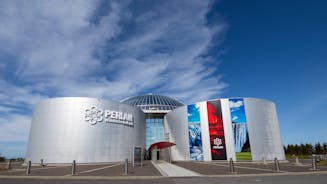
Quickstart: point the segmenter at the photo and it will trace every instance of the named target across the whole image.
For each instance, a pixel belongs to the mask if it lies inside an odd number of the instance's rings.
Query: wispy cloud
[[[243,106],[243,101],[241,100],[237,100],[239,101],[229,101],[229,104],[230,108],[241,108],[239,107]]]
[[[239,119],[239,117],[235,115],[235,116],[232,117],[232,121],[237,121],[235,120]]]
[[[30,123],[31,117],[26,115],[12,115],[14,116],[9,116],[6,118],[0,118],[1,125],[0,132],[0,138],[1,142],[8,141],[26,141],[28,137],[28,133],[30,128]]]
[[[221,81],[221,76],[217,75],[218,63],[218,58],[211,57],[210,48],[216,45],[214,38],[222,38],[226,30],[226,24],[219,20],[209,26],[206,14],[212,9],[207,1],[192,0],[182,1],[80,1],[49,0],[51,1],[2,1],[0,7],[0,101],[1,113],[6,118],[0,120],[0,129],[9,128],[9,123],[24,126],[15,121],[30,112],[34,104],[44,98],[60,96],[83,96],[114,99],[118,100],[130,96],[150,92],[168,95],[179,99],[187,103],[217,97],[227,85]]]

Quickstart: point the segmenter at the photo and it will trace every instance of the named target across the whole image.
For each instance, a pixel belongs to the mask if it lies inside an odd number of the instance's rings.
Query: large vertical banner
[[[237,153],[246,152],[250,153],[248,155],[249,159],[251,159],[251,154],[249,138],[246,120],[246,115],[245,113],[244,100],[241,98],[237,99],[229,99],[229,103],[231,115],[234,138],[235,152]],[[237,159],[240,159],[240,157],[246,157],[246,155],[244,154],[237,154]]]
[[[204,157],[203,158],[202,140],[200,122],[200,116],[199,105],[195,104],[192,104],[187,106],[188,116],[188,124],[189,138],[190,156],[191,160],[203,161]]]
[[[225,160],[227,159],[226,152],[225,141],[224,130],[222,114],[220,99],[215,101],[208,101],[207,104],[208,118],[209,130],[210,142],[211,150],[212,160]]]

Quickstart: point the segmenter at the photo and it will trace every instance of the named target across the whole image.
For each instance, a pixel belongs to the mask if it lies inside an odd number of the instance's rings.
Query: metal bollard
[[[280,172],[280,168],[278,159],[276,158],[274,159],[275,163],[275,170],[276,172]]]
[[[42,168],[44,166],[43,159],[40,159],[40,164]]]
[[[6,170],[7,169],[11,169],[12,167],[12,160],[10,159],[7,164]]]
[[[264,155],[263,157],[263,164],[266,165],[267,165],[266,157]]]
[[[26,175],[30,175],[31,171],[31,161],[28,161],[27,165],[26,174]]]
[[[299,159],[297,155],[295,158],[295,165],[301,165],[301,162],[300,164]]]
[[[229,161],[230,169],[230,173],[235,173],[235,170],[233,160],[231,157]]]
[[[76,160],[73,160],[72,165],[72,171],[71,175],[76,175]]]
[[[128,159],[125,159],[124,170],[124,175],[127,175],[128,173]]]
[[[316,156],[314,155],[312,155],[312,169],[313,171],[317,171],[316,158]]]

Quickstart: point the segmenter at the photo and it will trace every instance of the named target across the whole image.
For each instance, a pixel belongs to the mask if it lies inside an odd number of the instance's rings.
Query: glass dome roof
[[[176,108],[180,106],[184,106],[184,104],[175,99],[166,96],[154,94],[147,94],[146,95],[136,96],[134,97],[130,97],[121,101],[123,103],[128,104],[133,106],[137,106],[141,108],[144,112],[159,112],[157,113],[163,112],[167,112]]]

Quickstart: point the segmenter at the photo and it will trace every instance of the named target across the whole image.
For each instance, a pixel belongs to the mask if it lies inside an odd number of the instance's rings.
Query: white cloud
[[[13,115],[15,116],[10,116],[6,118],[0,118],[0,139],[2,142],[7,141],[27,141],[29,131],[30,127],[31,118],[30,116],[22,115]]]
[[[0,32],[1,49],[8,53],[15,52],[17,57],[15,61],[15,77],[25,82],[42,86],[47,90],[52,90],[54,96],[87,96],[117,99],[155,89],[155,92],[176,96],[185,101],[194,101],[193,97],[205,98],[219,95],[222,89],[227,86],[215,74],[217,66],[208,67],[215,59],[203,56],[209,48],[213,38],[223,34],[226,26],[223,22],[219,22],[213,27],[207,27],[205,14],[209,11],[208,3],[196,1],[185,3],[172,1],[150,4],[151,8],[145,11],[112,1],[108,11],[96,24],[90,21],[99,3],[92,1],[36,1],[30,2],[6,1],[0,8],[0,23],[3,28]],[[113,58],[107,59],[107,55],[113,55]],[[131,24],[132,28],[126,26]]]
[[[8,53],[13,52],[17,58],[13,61],[3,61],[6,62],[16,62],[17,67],[14,72],[19,79],[25,81],[50,83],[49,86],[58,89],[56,82],[65,83],[66,81],[75,80],[93,73],[101,66],[100,61],[93,57],[93,53],[96,48],[105,41],[113,37],[117,32],[117,28],[119,19],[120,7],[112,4],[112,12],[103,18],[97,26],[90,22],[89,19],[97,5],[96,1],[62,1],[54,0],[52,1],[35,1],[31,2],[25,1],[5,1],[0,8],[0,24],[2,28],[0,31],[1,49]]]
[[[239,100],[235,102],[231,101],[229,103],[230,108],[238,108],[242,106],[243,106],[243,101],[241,100]]]
[[[46,98],[48,96],[37,93],[33,93],[36,91],[41,88],[43,88],[37,85],[21,85],[21,86],[6,82],[6,81],[0,79],[0,87],[1,85],[0,92],[0,105],[12,106],[11,107],[12,109],[16,107],[17,108],[31,108],[34,104],[42,99]]]
[[[237,120],[238,119],[240,118],[237,116],[233,116],[232,119],[233,122]]]
[[[15,112],[7,107],[20,111],[25,108],[29,113],[34,104],[44,98],[60,96],[83,96],[114,99],[119,100],[129,96],[150,92],[158,93],[174,97],[186,103],[194,102],[212,98],[217,98],[227,86],[217,74],[218,64],[217,58],[209,57],[208,49],[215,43],[213,39],[222,38],[227,26],[220,19],[212,26],[207,25],[206,15],[210,9],[210,4],[205,1],[192,0],[184,1],[159,1],[153,2],[76,0],[24,1],[12,1],[1,1],[0,11],[0,104],[6,119],[0,119],[0,126],[8,129],[21,127],[16,130],[25,130],[26,123],[21,123],[23,118],[20,112]],[[16,139],[8,134],[2,134],[7,136],[7,140]]]

